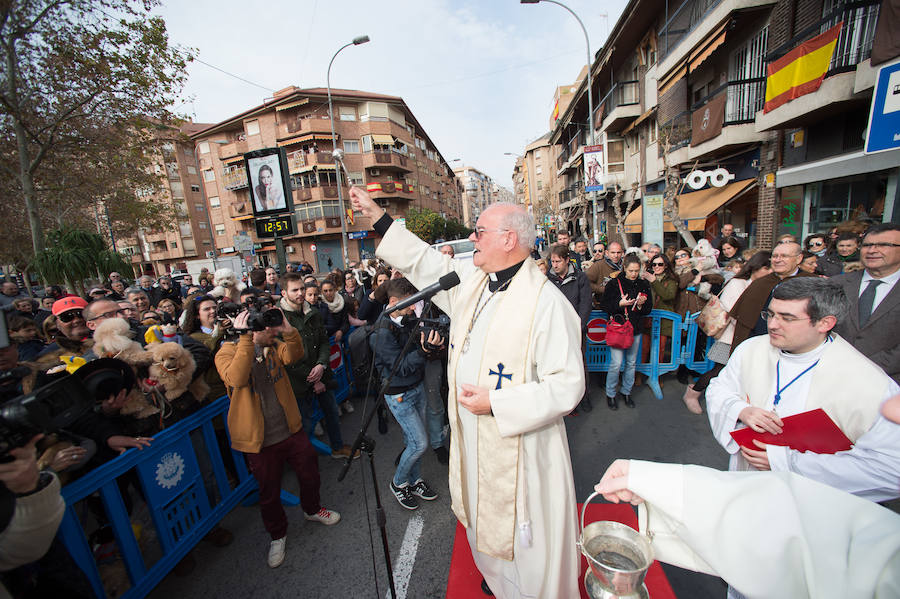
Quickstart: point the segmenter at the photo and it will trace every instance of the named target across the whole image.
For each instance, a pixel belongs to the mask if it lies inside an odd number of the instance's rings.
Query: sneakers
[[[321,422],[317,422],[314,429],[314,435],[320,437],[324,435],[324,430],[322,426]]]
[[[328,510],[324,508],[320,508],[318,512],[314,514],[303,514],[306,520],[319,522],[328,526],[336,524],[340,521],[341,517],[339,513],[332,510]]]
[[[340,405],[341,410],[346,414],[350,414],[356,412],[353,406],[349,400],[344,400]]]
[[[267,563],[270,568],[275,568],[281,565],[284,562],[285,554],[286,536],[279,539],[271,541],[268,556]]]
[[[437,493],[432,490],[424,480],[420,478],[416,482],[411,488],[412,494],[421,499],[428,501],[432,501],[438,498]]]
[[[412,491],[411,487],[407,484],[401,487],[396,486],[391,480],[390,487],[391,491],[402,507],[409,510],[416,510],[419,506],[418,502]]]
[[[350,457],[351,446],[345,445],[337,450],[332,450],[331,457],[337,459],[344,459]],[[359,458],[361,453],[357,450],[353,456],[354,460]]]

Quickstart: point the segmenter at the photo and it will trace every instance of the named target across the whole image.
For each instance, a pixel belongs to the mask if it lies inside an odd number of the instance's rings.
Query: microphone
[[[439,281],[423,289],[409,297],[386,309],[385,314],[389,314],[395,311],[403,309],[416,303],[421,300],[428,299],[437,293],[457,286],[460,282],[459,276],[454,270],[439,279]]]

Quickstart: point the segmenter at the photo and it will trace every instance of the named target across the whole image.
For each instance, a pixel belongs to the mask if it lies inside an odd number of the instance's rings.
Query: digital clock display
[[[295,228],[291,215],[284,215],[267,219],[260,219],[256,221],[257,237],[264,238],[282,237],[295,234]]]

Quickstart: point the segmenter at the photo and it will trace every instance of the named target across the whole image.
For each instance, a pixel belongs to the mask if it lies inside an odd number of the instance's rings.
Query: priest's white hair
[[[490,204],[489,208],[498,207],[511,207],[515,210],[505,210],[499,224],[501,228],[507,229],[516,233],[519,247],[530,251],[534,245],[536,236],[534,219],[521,205],[509,202],[497,202]]]

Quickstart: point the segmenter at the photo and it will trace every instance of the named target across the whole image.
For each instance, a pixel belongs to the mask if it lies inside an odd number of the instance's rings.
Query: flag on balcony
[[[779,59],[768,64],[764,114],[794,99],[818,90],[828,70],[843,23],[839,23],[824,33],[802,43]]]
[[[717,136],[721,133],[723,127],[727,93],[721,93],[692,113],[691,147],[696,146]]]
[[[559,101],[557,98],[554,108],[553,112],[551,116],[551,120],[555,123],[558,119],[559,115]]]

